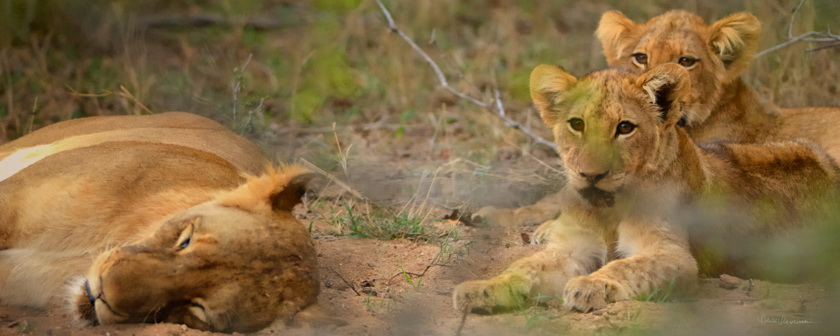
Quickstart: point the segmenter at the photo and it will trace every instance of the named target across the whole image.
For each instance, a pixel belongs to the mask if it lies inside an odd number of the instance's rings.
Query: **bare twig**
[[[351,283],[346,280],[343,276],[334,269],[331,267],[326,267],[338,276],[349,288],[355,292],[357,296],[362,296],[354,287]]]
[[[244,76],[245,70],[251,61],[254,54],[249,54],[248,58],[241,68],[235,70],[237,78],[236,84],[232,86],[233,92],[233,103],[232,112],[233,120],[237,121],[238,94],[241,88],[242,76]]]
[[[422,272],[418,273],[403,271],[401,271],[397,273],[388,279],[388,284],[390,284],[393,279],[401,275],[406,275],[413,278],[421,277],[425,276],[425,275],[429,269],[436,266],[445,267],[451,267],[450,265],[444,264],[430,264],[426,266]]]
[[[469,315],[470,307],[466,306],[468,307],[464,307],[462,311],[462,315],[457,330],[456,328],[455,336],[460,336],[462,332],[464,326],[468,315]]]
[[[471,102],[490,111],[495,111],[495,114],[503,120],[507,126],[512,127],[519,130],[539,143],[553,148],[556,144],[543,138],[536,133],[507,117],[500,99],[498,90],[495,90],[495,108],[492,103],[487,103],[457,90],[450,85],[442,71],[435,61],[408,36],[397,27],[390,13],[381,1],[382,0],[376,0],[387,21],[388,27],[391,31],[396,33],[404,40],[430,65],[437,76],[440,83],[443,88],[461,98]]]
[[[293,22],[279,21],[272,18],[264,17],[243,17],[233,16],[231,17],[218,14],[208,13],[192,13],[181,15],[147,16],[139,19],[139,24],[148,27],[195,26],[207,26],[214,25],[235,26],[239,25],[259,30],[265,30],[289,28],[301,25],[304,22]]]
[[[806,52],[811,52],[824,49],[840,46],[840,35],[833,34],[828,30],[822,32],[812,31],[793,37],[793,28],[796,15],[804,2],[804,0],[801,0],[793,10],[788,28],[788,40],[780,44],[760,52],[755,55],[756,58],[761,57],[767,54],[787,47],[798,42],[830,43],[829,44],[807,49]]]
[[[348,185],[327,172],[319,168],[315,165],[305,159],[301,158],[300,160],[307,168],[312,170],[321,175],[329,179],[348,192],[359,199],[366,201],[369,201],[369,199]]]
[[[513,128],[518,129],[539,143],[554,148],[555,144],[541,137],[531,130],[522,126],[522,125],[506,116],[502,103],[500,99],[500,94],[498,90],[494,90],[495,99],[497,107],[498,116],[504,120],[506,125]]]
[[[154,113],[138,99],[126,88],[122,85],[120,85],[120,91],[103,90],[103,93],[97,94],[81,93],[77,91],[68,85],[65,86],[71,93],[74,96],[80,97],[95,98],[110,96],[117,96],[132,102],[141,108],[145,113],[150,114]]]

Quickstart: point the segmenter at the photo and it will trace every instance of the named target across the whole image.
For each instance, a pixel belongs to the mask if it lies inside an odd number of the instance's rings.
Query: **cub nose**
[[[596,183],[608,175],[609,171],[606,171],[601,173],[587,172],[579,172],[579,175],[590,183]]]

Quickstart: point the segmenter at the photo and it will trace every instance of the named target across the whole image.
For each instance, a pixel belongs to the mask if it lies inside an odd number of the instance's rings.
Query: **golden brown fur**
[[[745,85],[739,76],[748,66],[757,51],[761,25],[757,18],[748,13],[734,13],[709,25],[701,18],[688,12],[675,10],[653,18],[643,24],[637,24],[616,10],[603,14],[596,35],[601,42],[608,62],[611,66],[622,66],[637,72],[643,72],[662,63],[678,63],[684,57],[696,59],[695,63],[685,68],[690,72],[693,89],[686,110],[689,134],[698,143],[717,141],[741,142],[746,143],[797,139],[801,138],[810,140],[821,146],[834,158],[840,158],[840,139],[833,136],[833,126],[840,123],[840,108],[812,108],[778,109],[772,104],[761,99],[755,91]],[[640,64],[634,54],[646,55],[646,64]]]
[[[176,322],[202,329],[220,331],[256,331],[277,319],[287,319],[314,303],[319,290],[314,246],[305,228],[289,213],[302,194],[310,174],[297,167],[273,169],[257,147],[209,119],[185,113],[168,113],[159,115],[87,118],[52,125],[0,147],[0,304],[39,307],[61,304],[64,296],[73,316],[83,323]]]
[[[535,234],[536,239],[547,243],[544,250],[515,262],[503,273],[488,280],[468,281],[457,286],[453,295],[455,308],[485,311],[522,306],[538,297],[562,296],[565,307],[584,312],[602,308],[608,303],[646,295],[673,282],[679,285],[694,283],[700,266],[705,273],[716,274],[741,261],[764,239],[801,226],[799,215],[817,210],[836,188],[840,171],[829,156],[807,143],[794,141],[763,144],[721,144],[699,148],[678,123],[687,100],[692,99],[689,73],[677,64],[662,64],[639,76],[623,69],[608,69],[590,74],[579,80],[558,67],[544,65],[536,68],[531,74],[531,93],[545,123],[552,129],[569,182],[557,197],[561,210],[559,217],[542,225]],[[720,258],[713,260],[705,259],[709,254]],[[776,216],[765,216],[771,209]]]
[[[685,110],[686,131],[696,143],[719,142],[757,143],[761,142],[806,139],[819,145],[833,158],[840,159],[840,137],[835,136],[834,126],[840,125],[840,107],[813,107],[781,109],[762,99],[738,77],[745,71],[756,53],[761,27],[759,20],[749,13],[735,13],[709,25],[701,18],[685,11],[675,10],[653,18],[643,24],[637,24],[618,11],[603,13],[596,35],[601,42],[608,62],[611,66],[620,66],[640,74],[660,64],[683,62],[690,75],[692,86]],[[535,204],[517,209],[481,208],[474,216],[496,226],[516,226],[534,224],[556,217],[558,210],[555,205],[558,195],[552,195]],[[645,55],[645,64],[640,64],[635,55]]]

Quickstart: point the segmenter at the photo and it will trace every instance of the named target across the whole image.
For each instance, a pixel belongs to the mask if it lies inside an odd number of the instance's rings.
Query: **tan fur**
[[[642,24],[637,24],[618,11],[604,12],[595,34],[602,44],[609,65],[624,67],[638,73],[642,73],[660,64],[678,62],[681,57],[692,57],[699,60],[688,68],[692,84],[692,90],[686,102],[686,130],[696,143],[719,142],[752,143],[804,139],[816,143],[835,159],[840,159],[840,137],[835,136],[834,128],[840,124],[840,107],[812,107],[781,109],[762,99],[738,77],[745,71],[757,51],[761,25],[757,18],[748,13],[734,13],[709,25],[701,18],[685,11],[675,10],[653,18]],[[518,209],[497,209],[493,207],[481,208],[474,216],[496,226],[513,226],[537,224],[555,217],[558,212],[553,199],[547,199],[536,204]],[[647,55],[647,65],[641,65],[633,60],[635,52]]]
[[[748,66],[757,51],[761,25],[757,18],[748,13],[734,13],[709,25],[701,18],[685,11],[675,10],[653,18],[643,24],[637,24],[617,11],[609,11],[602,16],[596,35],[601,42],[608,62],[611,66],[622,66],[637,72],[644,72],[659,64],[677,62],[681,57],[688,56],[698,58],[696,64],[688,68],[693,86],[686,110],[688,124],[687,131],[697,143],[719,141],[742,142],[757,142],[799,139],[807,139],[820,145],[835,159],[840,158],[840,140],[832,136],[834,125],[840,123],[840,108],[814,108],[780,109],[761,99],[755,91],[745,85],[739,76]],[[637,64],[633,59],[633,53],[647,54],[648,61],[646,65]]]
[[[602,308],[608,303],[648,295],[658,288],[667,288],[670,282],[684,287],[695,281],[699,265],[704,273],[717,274],[743,259],[768,237],[802,227],[798,215],[818,210],[832,194],[840,178],[840,171],[832,159],[816,147],[803,142],[785,142],[762,144],[720,144],[707,147],[695,145],[684,129],[677,125],[692,89],[688,72],[677,64],[663,64],[640,76],[623,69],[608,69],[590,74],[579,81],[558,67],[544,65],[536,68],[531,75],[532,96],[546,124],[552,129],[569,182],[557,197],[561,209],[559,217],[542,225],[534,236],[547,244],[544,250],[515,262],[503,273],[489,280],[469,281],[457,286],[453,295],[455,308],[485,311],[519,307],[537,298],[562,296],[565,307],[584,312]],[[624,121],[634,124],[635,128],[619,127]],[[709,254],[722,257],[714,260],[705,259]],[[574,125],[578,120],[584,124],[576,129]],[[777,216],[765,216],[772,210]]]
[[[304,227],[289,212],[299,201],[310,175],[299,167],[272,168],[256,146],[209,119],[185,113],[166,113],[161,115],[88,118],[55,124],[0,147],[0,304],[39,307],[61,304],[64,297],[72,315],[83,324],[139,322],[173,322],[211,331],[256,331],[278,319],[287,319],[314,303],[319,291],[314,246]],[[86,282],[95,301],[89,301]],[[177,247],[188,238],[186,249]]]

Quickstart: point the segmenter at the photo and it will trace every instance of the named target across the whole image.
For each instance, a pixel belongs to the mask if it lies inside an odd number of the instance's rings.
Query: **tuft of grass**
[[[422,284],[423,278],[422,276],[417,277],[416,281],[406,272],[402,265],[403,264],[398,264],[398,266],[404,277],[409,284],[417,290],[419,290]]]
[[[231,128],[241,135],[247,133],[255,133],[260,131],[264,131],[267,125],[263,105],[266,97],[255,97],[251,96],[245,97],[239,97],[241,91],[247,90],[248,82],[244,74],[254,55],[249,55],[247,61],[240,67],[233,68],[233,76],[235,81],[231,86],[233,96],[231,110]]]
[[[634,300],[642,302],[649,302],[662,303],[666,301],[670,297],[673,292],[675,287],[675,283],[676,279],[672,278],[669,283],[667,288],[663,289],[661,288],[657,288],[652,292],[647,295],[640,297],[634,298]]]
[[[411,217],[405,212],[401,212],[395,213],[387,209],[378,209],[362,214],[355,213],[351,204],[347,202],[344,206],[345,213],[341,214],[331,210],[333,214],[332,218],[328,220],[341,233],[354,238],[370,238],[384,240],[388,240],[401,238],[406,239],[424,241],[428,241],[433,238],[427,235],[428,231],[427,227],[422,224],[422,219],[415,217]]]

